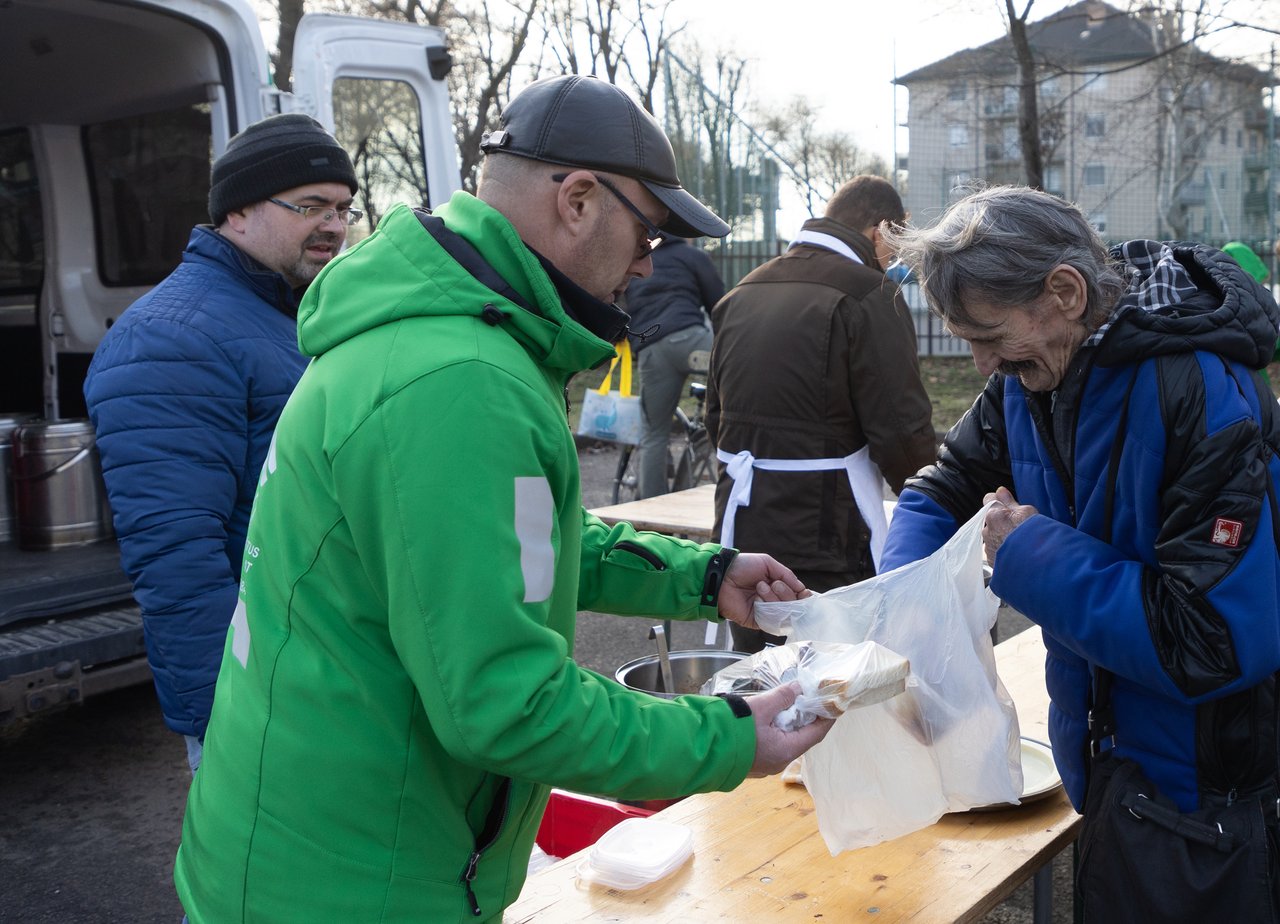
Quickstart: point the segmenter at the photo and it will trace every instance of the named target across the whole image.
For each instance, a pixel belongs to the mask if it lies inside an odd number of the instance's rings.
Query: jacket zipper
[[[615,544],[614,549],[629,552],[644,560],[652,565],[659,571],[665,571],[667,567],[666,563],[660,559],[657,555],[637,543],[628,540],[624,540]]]
[[[482,913],[473,888],[473,882],[477,874],[479,863],[484,853],[492,847],[504,827],[508,812],[512,779],[505,776],[499,785],[494,801],[485,820],[484,826],[476,842],[461,876],[473,916],[480,917]]]

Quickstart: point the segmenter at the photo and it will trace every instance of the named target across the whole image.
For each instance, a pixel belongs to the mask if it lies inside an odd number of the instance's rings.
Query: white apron
[[[726,504],[719,543],[733,548],[735,532],[734,526],[738,507],[749,506],[754,470],[781,471],[821,471],[845,469],[859,513],[870,530],[870,549],[877,572],[888,526],[883,503],[883,477],[877,465],[870,458],[868,446],[844,458],[808,459],[756,459],[746,450],[733,455],[718,449],[717,456],[726,466],[726,472],[732,480],[732,487]],[[822,247],[837,253],[858,264],[865,264],[847,244],[832,235],[810,230],[801,230],[791,242],[790,247],[805,244]],[[718,623],[711,623],[705,637],[705,644],[712,645],[718,632]]]

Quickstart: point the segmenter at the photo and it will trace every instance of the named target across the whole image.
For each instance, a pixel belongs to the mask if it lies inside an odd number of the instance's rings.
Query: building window
[[[1044,187],[1045,191],[1055,195],[1064,196],[1064,169],[1060,166],[1050,166],[1045,168],[1044,175]]]
[[[1085,74],[1083,88],[1090,91],[1099,92],[1104,91],[1107,86],[1107,73],[1101,71]]]
[[[1059,77],[1048,77],[1043,80],[1040,85],[1040,92],[1042,97],[1046,99],[1055,99],[1061,96],[1061,83]]]
[[[1224,127],[1220,127],[1219,132],[1220,146],[1226,146],[1227,142],[1227,130],[1225,126]]]
[[[1089,223],[1098,234],[1106,236],[1107,228],[1108,219],[1105,213],[1092,213],[1088,218]]]
[[[1243,148],[1243,130],[1238,128],[1236,135],[1236,144],[1237,148]]]
[[[1017,159],[1021,157],[1021,143],[1016,125],[1005,125],[1002,129],[1002,147],[1005,159]]]
[[[1105,185],[1105,165],[1099,164],[1086,164],[1083,170],[1083,184],[1086,186],[1100,186]]]
[[[968,126],[961,123],[954,123],[948,126],[949,143],[951,147],[961,147],[968,144]]]
[[[1105,114],[1101,113],[1088,113],[1085,118],[1085,136],[1089,138],[1101,138],[1105,136]]]
[[[1228,181],[1228,174],[1226,169],[1221,169],[1219,176],[1219,188],[1224,190],[1227,189]]]
[[[954,83],[949,85],[948,92],[948,99],[954,101],[964,101],[967,97],[967,83]]]

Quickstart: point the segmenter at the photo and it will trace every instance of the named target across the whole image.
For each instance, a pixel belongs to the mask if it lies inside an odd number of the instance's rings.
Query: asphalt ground
[[[178,924],[182,913],[172,887],[172,867],[189,778],[183,742],[164,728],[152,688],[144,685],[92,698],[75,708],[46,718],[15,734],[0,735],[0,922],[18,924]],[[581,665],[610,676],[620,665],[655,652],[647,631],[660,621],[583,613],[579,620],[574,654]],[[580,448],[584,502],[589,507],[608,505],[617,455],[615,447],[599,444]],[[983,920],[984,924],[1020,924],[1032,921],[1032,887],[1029,882]],[[1053,924],[1070,923],[1070,851],[1055,862]],[[705,624],[676,623],[672,626],[671,649],[702,648]],[[997,626],[1000,639],[1027,627],[1018,614],[1003,611]]]

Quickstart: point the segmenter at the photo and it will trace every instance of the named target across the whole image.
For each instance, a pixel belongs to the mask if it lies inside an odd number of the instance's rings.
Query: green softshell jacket
[[[550,786],[635,800],[732,789],[744,779],[754,758],[754,726],[719,699],[691,695],[671,702],[634,692],[576,665],[571,658],[577,610],[695,619],[717,617],[700,599],[707,565],[719,547],[609,526],[582,510],[576,450],[565,412],[564,388],[571,375],[609,358],[613,348],[568,317],[546,272],[501,213],[461,192],[435,212],[540,314],[503,299],[450,258],[407,206],[389,211],[374,234],[331,263],[310,287],[299,313],[299,346],[314,358],[282,415],[258,488],[243,563],[240,601],[228,636],[201,768],[193,778],[174,875],[192,924],[240,922],[440,922],[496,920],[518,895]]]

